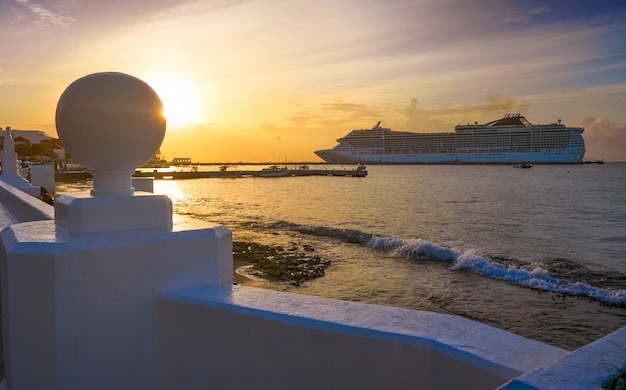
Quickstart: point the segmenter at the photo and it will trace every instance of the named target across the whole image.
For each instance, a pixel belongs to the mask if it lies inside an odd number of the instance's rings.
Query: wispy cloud
[[[72,23],[74,22],[74,18],[57,13],[54,12],[42,5],[37,3],[32,2],[29,0],[16,0],[16,2],[28,10],[37,21],[57,27],[66,28]]]

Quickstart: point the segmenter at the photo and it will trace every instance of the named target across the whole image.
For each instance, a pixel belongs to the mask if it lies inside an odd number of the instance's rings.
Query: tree
[[[22,144],[15,146],[15,151],[19,159],[24,159],[25,157],[29,157],[33,159],[40,159],[45,156],[45,157],[56,158],[54,151],[40,144]]]

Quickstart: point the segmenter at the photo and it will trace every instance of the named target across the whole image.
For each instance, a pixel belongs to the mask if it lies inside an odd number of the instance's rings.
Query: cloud
[[[29,0],[16,0],[17,3],[21,5],[31,13],[39,22],[57,27],[66,28],[75,20],[72,17],[66,16],[52,11],[40,4],[34,3]]]
[[[450,130],[449,126],[438,120],[430,118],[426,112],[417,107],[419,101],[413,97],[408,106],[398,112],[406,119],[406,131],[429,132],[449,131]]]
[[[584,137],[587,151],[586,158],[593,159],[604,159],[611,162],[626,162],[626,125],[618,125],[607,117],[599,117],[589,116],[584,119],[581,124],[585,128]]]
[[[533,105],[529,102],[497,94],[490,94],[485,96],[483,103],[474,103],[458,104],[450,106],[438,107],[432,107],[421,109],[418,106],[418,100],[413,98],[407,107],[396,112],[403,117],[406,122],[406,130],[410,131],[427,132],[438,132],[440,131],[449,132],[453,131],[454,125],[461,123],[468,123],[476,121],[482,123],[496,119],[502,116],[506,113],[517,113],[526,114]]]
[[[581,88],[559,88],[559,94],[566,95],[580,95],[580,94],[585,91]]]
[[[485,108],[490,111],[499,111],[502,113],[509,113],[513,111],[522,112],[529,109],[532,105],[528,102],[518,101],[513,98],[506,98],[500,95],[496,94],[492,94],[487,96],[487,105]]]
[[[310,123],[311,123],[312,118],[310,115],[302,114],[295,114],[297,115],[290,116],[288,119],[292,127],[297,128],[301,128],[305,127]]]
[[[385,118],[388,115],[376,104],[344,102],[338,99],[332,102],[320,104],[319,114],[320,119],[316,120],[316,123],[327,127],[342,128],[353,128],[361,126],[371,127],[371,125],[365,125]]]
[[[359,112],[365,110],[366,106],[361,104],[351,103],[335,102],[333,103],[328,103],[323,105],[323,109],[332,111],[351,112]]]

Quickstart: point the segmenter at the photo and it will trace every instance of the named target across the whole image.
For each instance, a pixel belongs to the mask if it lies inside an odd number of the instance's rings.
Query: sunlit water
[[[155,192],[166,194],[172,199],[176,213],[224,224],[232,230],[234,241],[253,241],[268,244],[304,243],[312,245],[320,256],[332,262],[324,277],[307,282],[299,287],[265,281],[251,282],[255,286],[299,293],[459,315],[482,322],[531,338],[569,349],[577,348],[626,325],[626,164],[539,166],[529,169],[515,169],[510,166],[442,165],[368,166],[368,178],[318,176],[312,177],[169,180],[155,181]],[[60,191],[73,189],[66,185]]]

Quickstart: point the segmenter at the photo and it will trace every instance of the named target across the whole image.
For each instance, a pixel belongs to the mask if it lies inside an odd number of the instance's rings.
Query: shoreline
[[[234,284],[242,285],[246,286],[250,286],[254,285],[255,279],[245,271],[240,271],[246,267],[249,267],[253,265],[252,263],[244,260],[238,259],[233,258],[233,278]]]

